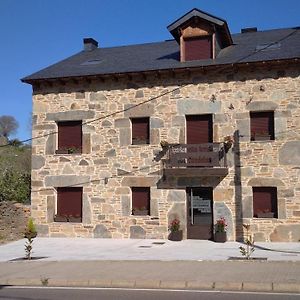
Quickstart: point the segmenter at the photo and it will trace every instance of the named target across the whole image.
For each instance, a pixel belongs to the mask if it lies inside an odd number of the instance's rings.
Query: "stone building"
[[[184,238],[214,239],[214,224],[222,217],[227,221],[227,240],[241,240],[245,235],[242,224],[250,224],[255,241],[298,241],[300,237],[300,57],[300,29],[294,28],[260,31],[255,28],[242,29],[241,33],[231,34],[226,21],[194,8],[167,27],[174,39],[155,43],[108,48],[101,48],[93,38],[84,39],[84,50],[60,62],[22,79],[33,86],[32,197],[32,214],[42,235],[54,237],[140,238],[168,238],[168,225],[175,218],[179,219]]]

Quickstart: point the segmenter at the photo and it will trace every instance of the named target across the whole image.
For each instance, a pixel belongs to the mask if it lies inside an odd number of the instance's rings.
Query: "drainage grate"
[[[141,245],[143,246],[139,246],[139,248],[151,248],[151,246],[145,246]]]

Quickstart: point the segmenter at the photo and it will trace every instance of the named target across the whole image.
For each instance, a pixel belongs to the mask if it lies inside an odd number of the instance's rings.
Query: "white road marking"
[[[198,293],[210,293],[233,294],[246,294],[269,295],[278,295],[299,296],[300,294],[300,293],[273,292],[265,292],[243,291],[234,291],[212,290],[205,290],[171,289],[158,289],[136,288],[112,288],[106,287],[108,288],[102,287],[58,287],[38,286],[2,286],[2,289],[47,289],[70,290],[114,290],[137,291],[143,291],[166,292],[175,292]]]

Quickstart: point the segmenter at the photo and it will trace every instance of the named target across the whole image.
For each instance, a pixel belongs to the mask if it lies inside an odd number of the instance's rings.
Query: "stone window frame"
[[[131,204],[130,206],[131,216],[137,217],[136,216],[144,217],[151,216],[151,188],[148,186],[132,186],[131,189]],[[148,200],[147,200],[148,202],[146,206],[144,207],[135,208],[133,203],[134,201],[134,191],[145,191],[147,192]]]
[[[278,191],[278,187],[276,186],[253,186],[252,189],[252,212],[252,217],[255,219],[263,219],[267,218],[274,219],[278,219],[279,211]],[[255,193],[259,193],[257,192],[270,193],[271,195],[272,200],[271,198],[272,203],[271,204],[272,208],[267,207],[264,209],[260,209],[261,211],[259,212],[254,210],[254,202],[256,201],[260,201],[259,196]]]
[[[275,139],[275,111],[273,110],[263,110],[261,111],[250,111],[249,116],[250,114],[250,141],[253,142],[270,141],[274,141]],[[262,133],[261,137],[258,134],[256,138],[253,132],[253,121],[260,116],[262,116],[264,115],[269,118],[269,122],[270,122],[269,127],[267,132]],[[264,134],[267,133],[266,135]]]

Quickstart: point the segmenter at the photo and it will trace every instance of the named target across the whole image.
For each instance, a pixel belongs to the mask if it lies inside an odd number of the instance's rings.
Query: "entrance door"
[[[213,141],[213,130],[212,117],[211,113],[206,115],[190,115],[186,116],[186,143],[189,144],[195,144],[212,143]]]
[[[213,188],[207,187],[203,188],[188,188],[187,191],[187,239],[200,239],[207,240],[212,239],[213,235]]]

